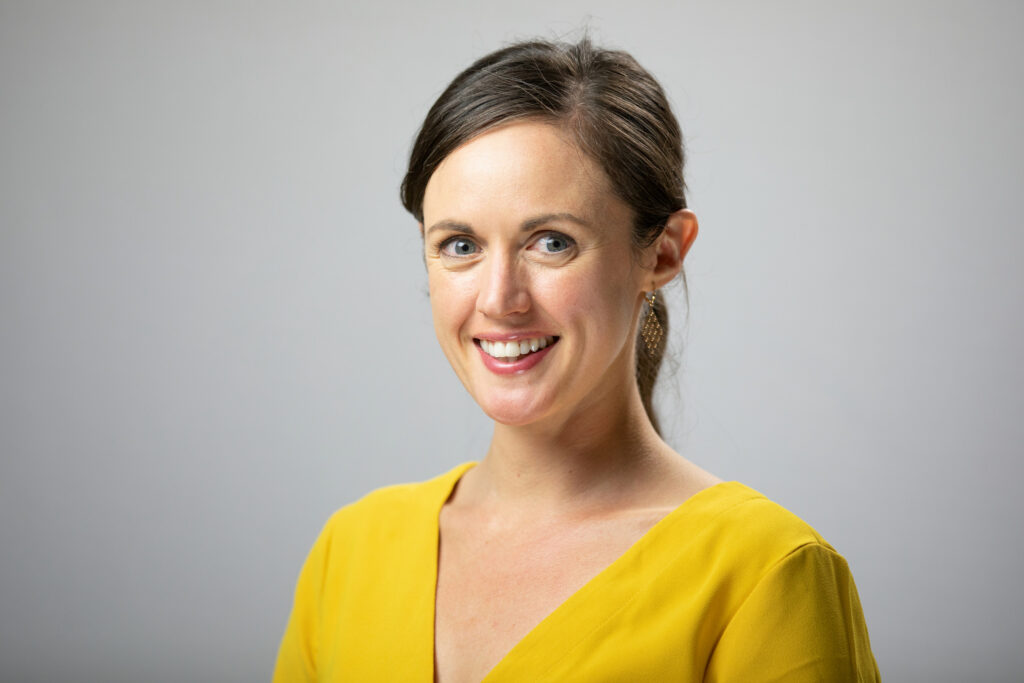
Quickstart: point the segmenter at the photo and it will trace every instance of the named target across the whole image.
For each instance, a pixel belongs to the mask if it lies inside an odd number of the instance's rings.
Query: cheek
[[[560,318],[567,319],[576,318],[580,325],[605,335],[624,336],[631,324],[635,305],[632,294],[635,285],[629,277],[629,270],[613,267],[593,267],[576,271],[560,272],[545,283],[544,291],[557,293],[546,297],[548,309],[559,311]]]
[[[457,329],[468,317],[473,311],[475,299],[474,287],[471,278],[462,275],[445,272],[431,271],[428,275],[428,284],[431,306],[435,327],[439,334],[443,332],[448,333],[453,327]]]

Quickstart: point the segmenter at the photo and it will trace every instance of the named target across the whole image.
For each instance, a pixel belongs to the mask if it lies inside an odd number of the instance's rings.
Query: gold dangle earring
[[[652,291],[649,298],[645,296],[648,306],[648,313],[641,329],[641,335],[649,353],[653,354],[658,347],[662,339],[664,332],[661,324],[654,310],[656,291]]]

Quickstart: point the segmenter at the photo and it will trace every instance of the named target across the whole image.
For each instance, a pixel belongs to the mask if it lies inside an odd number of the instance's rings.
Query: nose
[[[528,287],[528,274],[523,270],[524,266],[508,254],[492,254],[480,270],[480,277],[477,304],[477,310],[488,318],[503,318],[525,313],[529,310],[531,303]]]

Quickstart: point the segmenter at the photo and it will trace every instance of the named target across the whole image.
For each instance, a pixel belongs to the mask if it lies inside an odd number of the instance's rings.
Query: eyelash
[[[566,235],[556,232],[547,232],[538,237],[538,239],[534,242],[538,242],[543,239],[548,238],[558,239],[565,242],[565,248],[557,252],[545,252],[553,255],[566,252],[572,249],[575,245],[575,241]]]
[[[560,254],[570,251],[576,245],[575,240],[565,234],[553,231],[549,231],[538,236],[531,244],[534,244],[546,238],[551,239],[558,239],[564,241],[566,245],[564,249],[556,252],[544,252],[545,254],[554,256]],[[441,255],[450,256],[454,258],[464,258],[472,256],[477,252],[460,256],[444,252],[448,246],[460,241],[464,241],[473,244],[476,249],[480,247],[469,237],[465,235],[455,235],[441,241],[436,248],[437,252]]]
[[[462,258],[473,254],[459,256],[452,254],[448,254],[444,251],[448,246],[459,241],[464,241],[474,245],[474,247],[478,249],[478,245],[465,235],[457,235],[446,239],[440,242],[437,247],[437,250],[439,254],[456,258]]]

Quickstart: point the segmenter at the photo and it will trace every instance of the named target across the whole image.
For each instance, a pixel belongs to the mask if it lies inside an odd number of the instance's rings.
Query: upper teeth
[[[525,339],[506,342],[496,341],[491,341],[484,339],[480,339],[480,344],[484,351],[490,355],[497,358],[514,358],[544,348],[555,341],[553,336]]]

